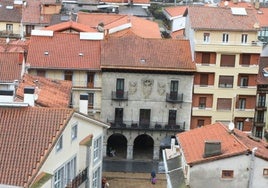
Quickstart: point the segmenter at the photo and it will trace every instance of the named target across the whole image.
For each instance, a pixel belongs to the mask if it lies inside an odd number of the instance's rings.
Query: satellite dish
[[[224,2],[224,6],[227,7],[229,3],[227,0]]]
[[[230,122],[228,126],[228,129],[231,131],[235,130],[234,129],[234,123],[232,122]]]

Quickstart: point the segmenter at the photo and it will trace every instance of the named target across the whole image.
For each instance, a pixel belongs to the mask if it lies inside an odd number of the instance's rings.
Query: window
[[[244,126],[244,122],[242,121],[238,121],[236,127],[238,129],[242,131]]]
[[[222,178],[226,179],[231,178],[235,177],[234,176],[234,171],[232,170],[222,170]]]
[[[67,80],[72,81],[73,73],[72,71],[65,71],[64,76],[64,80]]]
[[[210,41],[210,33],[204,33],[204,43],[209,43]]]
[[[242,44],[246,44],[247,43],[247,39],[248,35],[246,34],[242,34],[241,37],[241,42]]]
[[[202,54],[202,64],[209,64],[210,62],[210,53],[205,52],[203,53]]]
[[[244,98],[239,98],[238,104],[239,102],[239,108],[240,110],[244,110],[246,107],[246,99]]]
[[[44,77],[45,77],[46,73],[46,71],[44,70],[37,70],[37,76]]]
[[[140,125],[145,128],[148,128],[150,124],[150,118],[151,110],[149,109],[140,109]]]
[[[232,88],[233,86],[233,76],[220,76],[219,79],[219,87],[222,88]]]
[[[173,80],[171,81],[170,90],[170,99],[173,100],[177,100],[178,96],[178,86],[179,82],[175,80]]]
[[[225,33],[223,33],[222,42],[224,43],[228,43],[229,38],[229,34]]]
[[[94,93],[88,93],[88,107],[89,109],[93,109],[94,107]]]
[[[263,130],[263,128],[261,127],[256,127],[256,129],[255,136],[259,138],[262,138]]]
[[[64,186],[64,167],[62,167],[54,173],[54,188],[63,188]]]
[[[241,60],[241,64],[245,66],[249,66],[250,64],[250,54],[243,54],[240,56]]]
[[[232,106],[232,99],[226,98],[218,98],[217,101],[217,110],[231,110]]]
[[[259,95],[258,102],[258,107],[265,107],[266,100],[266,96],[264,95]]]
[[[71,131],[71,139],[74,140],[77,138],[77,129],[78,127],[76,123],[72,128]]]
[[[6,24],[6,30],[8,33],[12,33],[13,31],[13,24]]]
[[[240,86],[243,87],[247,87],[248,85],[248,76],[241,76],[240,81]]]
[[[198,119],[197,122],[197,127],[201,127],[204,126],[204,122],[206,122],[202,119]]]
[[[76,157],[74,157],[65,164],[59,168],[59,169],[54,172],[54,188],[63,188],[70,182],[75,178],[76,174]]]
[[[92,182],[92,187],[95,188],[99,188],[100,186],[100,167],[98,167],[97,170],[96,169],[93,173]]]
[[[263,170],[263,174],[264,176],[268,176],[268,168],[264,168]]]
[[[257,122],[259,123],[263,123],[264,121],[264,111],[257,111]]]
[[[175,126],[176,124],[176,119],[177,111],[175,110],[169,110],[168,125]]]
[[[115,124],[117,124],[121,125],[123,122],[123,108],[115,108]]]
[[[90,88],[94,88],[94,73],[91,73],[91,72],[87,74],[87,87]]]
[[[58,141],[56,145],[56,151],[60,151],[62,149],[63,145],[63,140],[62,136],[61,136]]]
[[[26,36],[30,36],[31,35],[31,31],[34,30],[34,25],[26,25]]]
[[[95,140],[94,141],[94,155],[93,153],[94,158],[93,159],[94,163],[95,163],[101,160],[102,143],[102,137],[100,137]]]
[[[235,55],[221,55],[220,66],[223,67],[235,67]]]
[[[116,86],[116,97],[119,98],[123,98],[124,94],[124,79],[117,79]]]
[[[206,107],[206,97],[199,97],[199,109],[205,109]]]
[[[208,86],[208,79],[209,75],[207,74],[200,74],[200,86]]]

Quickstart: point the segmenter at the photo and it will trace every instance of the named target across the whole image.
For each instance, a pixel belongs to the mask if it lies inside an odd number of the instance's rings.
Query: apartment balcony
[[[266,123],[264,121],[260,119],[256,119],[254,122],[254,126],[257,127],[265,127]]]
[[[87,180],[88,174],[87,175],[88,168],[86,168],[78,174],[71,182],[67,184],[66,188],[76,188],[78,187]]]
[[[94,90],[98,90],[102,87],[98,87],[94,86],[94,83],[92,83],[85,81],[72,81],[73,87],[75,89],[83,89]]]
[[[112,100],[128,100],[128,92],[123,91],[119,90],[120,91],[112,91]]]
[[[13,31],[1,30],[0,33],[0,38],[21,38],[20,34],[17,33],[21,33],[19,31],[15,32]]]
[[[245,44],[241,44],[240,42],[236,41],[230,41],[227,43],[222,43],[222,41],[218,41],[206,43],[201,40],[196,40],[195,50],[198,51],[203,51],[214,52],[219,51],[223,53],[225,52],[242,53],[261,53],[262,49],[262,43],[261,43],[257,41],[251,41]]]
[[[175,124],[170,124],[167,122],[155,122],[151,121],[149,122],[131,121],[123,121],[121,122],[112,120],[108,120],[108,124],[109,122],[111,126],[110,129],[130,130],[149,130],[164,131],[168,131],[172,130],[181,132],[185,130],[185,122],[179,122]]]
[[[176,92],[170,92],[172,93],[167,93],[166,96],[166,102],[175,103],[182,103],[183,101],[183,94],[179,94]]]
[[[255,107],[255,110],[258,111],[266,111],[267,109],[268,108],[264,105],[259,105]]]

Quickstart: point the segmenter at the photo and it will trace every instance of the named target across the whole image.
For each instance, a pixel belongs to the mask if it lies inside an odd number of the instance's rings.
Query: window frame
[[[73,125],[71,129],[71,139],[72,141],[77,139],[78,131],[78,124],[77,123]]]
[[[199,109],[206,109],[206,103],[207,97],[199,97],[199,106],[198,104]]]
[[[222,38],[222,43],[228,43],[229,41],[229,34],[227,33],[223,33]]]
[[[241,43],[243,44],[247,44],[248,34],[245,34],[245,33],[241,35]]]
[[[58,140],[56,144],[56,152],[58,152],[62,150],[63,146],[63,135],[61,135]]]
[[[240,78],[240,87],[248,87],[249,85],[248,86],[249,81],[249,77],[244,75],[243,74]]]
[[[232,99],[230,98],[217,98],[217,110],[221,110],[226,111],[226,110],[230,111],[232,108]],[[221,105],[224,104],[226,105]]]
[[[203,32],[203,42],[205,43],[209,43],[210,41],[210,33],[205,32],[204,34]]]
[[[94,138],[93,151],[93,161],[95,165],[98,161],[102,160],[101,159],[102,145],[102,136],[97,137],[95,140]]]
[[[221,76],[219,76],[219,80],[218,87],[221,88],[233,88],[234,82],[233,84],[234,80],[234,76],[219,75]]]
[[[73,81],[73,71],[64,71],[64,80],[71,81]]]
[[[236,124],[236,128],[242,131],[243,131],[244,126],[244,122],[242,121],[237,121]]]
[[[246,98],[239,98],[238,101],[238,109],[241,110],[245,110],[246,108]]]
[[[264,168],[263,171],[263,176],[268,177],[268,168]]]
[[[89,109],[93,109],[94,107],[94,93],[93,92],[89,92],[88,95],[88,107]]]
[[[222,170],[221,174],[221,178],[224,179],[233,179],[234,177],[234,170]],[[228,175],[229,174],[231,175]]]
[[[13,33],[13,24],[6,24],[6,31],[9,32]]]

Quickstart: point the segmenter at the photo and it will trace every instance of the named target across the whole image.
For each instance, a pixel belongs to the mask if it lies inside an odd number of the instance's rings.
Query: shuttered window
[[[217,110],[231,110],[232,104],[232,100],[228,98],[218,98],[217,101]]]
[[[220,66],[223,67],[234,67],[235,65],[235,55],[221,55],[221,59]]]
[[[233,76],[220,76],[219,79],[219,88],[232,88],[233,86]]]

